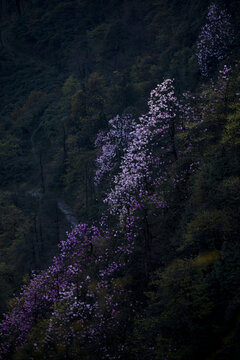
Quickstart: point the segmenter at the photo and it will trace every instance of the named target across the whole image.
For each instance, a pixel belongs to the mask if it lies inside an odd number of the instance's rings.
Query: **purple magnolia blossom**
[[[207,20],[206,24],[202,27],[201,32],[198,39],[197,46],[197,55],[198,61],[202,75],[206,77],[211,69],[222,60],[227,57],[228,52],[233,40],[233,32],[232,27],[230,21],[230,15],[226,11],[221,9],[215,4],[211,4],[208,9]]]

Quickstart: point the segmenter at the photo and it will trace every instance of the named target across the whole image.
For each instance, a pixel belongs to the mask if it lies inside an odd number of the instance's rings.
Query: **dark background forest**
[[[197,360],[237,360],[240,356],[240,280],[239,207],[240,189],[239,170],[240,70],[238,66],[240,42],[240,2],[219,0],[214,2],[230,14],[235,37],[227,58],[219,63],[208,78],[202,77],[196,56],[198,36],[205,21],[210,1],[206,0],[170,1],[152,0],[0,0],[0,233],[0,314],[7,312],[11,306],[12,298],[19,293],[21,286],[28,283],[33,269],[37,271],[47,268],[57,251],[57,245],[66,238],[66,232],[78,223],[98,221],[107,206],[102,202],[109,185],[108,180],[95,187],[94,180],[98,150],[94,144],[98,131],[108,129],[108,121],[118,114],[132,114],[135,118],[146,112],[149,92],[166,78],[174,78],[176,93],[207,94],[207,107],[214,101],[210,78],[216,80],[218,71],[226,63],[235,67],[228,87],[227,98],[216,106],[213,113],[208,112],[201,127],[209,129],[204,140],[196,128],[188,130],[195,148],[190,156],[186,153],[179,157],[169,171],[169,179],[174,178],[192,161],[201,163],[196,172],[173,189],[170,181],[165,186],[170,195],[168,211],[150,219],[153,237],[148,274],[144,271],[144,250],[140,241],[127,273],[124,286],[131,289],[141,303],[136,316],[128,324],[124,340],[126,350],[122,359]],[[85,350],[74,355],[58,346],[49,358],[60,359],[99,359]],[[18,351],[13,359],[40,359],[42,354],[32,357],[31,346]],[[179,148],[185,140],[180,136],[178,140]],[[35,329],[29,341],[34,344]],[[110,226],[114,227],[116,220],[112,219]],[[118,341],[118,333],[112,342]]]

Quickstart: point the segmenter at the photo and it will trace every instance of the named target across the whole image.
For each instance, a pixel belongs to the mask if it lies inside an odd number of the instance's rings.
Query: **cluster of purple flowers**
[[[47,319],[47,325],[45,331],[44,338],[34,344],[34,352],[40,351],[44,352],[44,348],[49,348],[53,342],[57,343],[72,344],[77,340],[79,345],[89,346],[99,352],[99,358],[105,359],[109,352],[106,347],[99,351],[104,343],[104,339],[111,333],[117,332],[120,326],[121,319],[119,315],[124,307],[132,313],[134,306],[130,309],[129,305],[131,296],[130,291],[114,286],[114,280],[119,272],[127,263],[127,259],[133,250],[132,243],[125,242],[119,245],[116,250],[103,248],[103,242],[109,239],[110,234],[107,228],[99,230],[95,225],[90,227],[85,224],[80,224],[68,234],[66,241],[62,241],[59,245],[60,254],[54,258],[51,266],[38,274],[33,273],[33,277],[29,284],[24,286],[19,296],[15,298],[10,312],[6,314],[0,325],[0,335],[2,339],[0,350],[0,359],[8,358],[11,349],[23,346],[26,342],[30,331],[42,320]],[[116,359],[115,355],[108,356],[112,359]]]

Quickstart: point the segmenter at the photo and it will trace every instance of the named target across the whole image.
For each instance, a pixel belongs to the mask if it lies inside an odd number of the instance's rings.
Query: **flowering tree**
[[[197,44],[197,57],[201,72],[203,76],[208,76],[210,70],[220,61],[224,59],[227,55],[229,48],[233,40],[233,32],[230,21],[230,16],[225,10],[221,10],[216,4],[211,4],[208,9],[207,20],[206,24],[202,27]]]
[[[120,166],[120,171],[114,178],[112,188],[105,200],[109,207],[110,213],[119,216],[126,229],[127,234],[134,226],[138,226],[139,241],[141,242],[144,261],[145,275],[147,279],[151,266],[151,254],[152,238],[150,213],[155,212],[155,217],[161,209],[166,207],[165,199],[158,189],[166,179],[166,170],[168,162],[177,159],[177,151],[175,141],[176,124],[178,117],[178,101],[174,92],[173,80],[167,79],[151,91],[150,98],[148,103],[149,109],[148,113],[140,117],[133,130],[130,134],[131,138],[123,154]]]
[[[150,95],[149,106],[149,112],[139,118],[139,122],[135,127],[131,134],[132,137],[127,148],[124,153],[120,166],[120,172],[114,178],[114,186],[105,200],[108,204],[110,208],[110,212],[122,215],[127,213],[132,204],[136,203],[140,197],[148,197],[153,191],[149,189],[153,183],[153,177],[159,164],[159,157],[154,155],[154,151],[159,145],[163,152],[171,152],[177,157],[174,139],[175,135],[175,122],[177,115],[178,102],[174,93],[173,80],[167,79],[153,90]]]
[[[97,185],[102,181],[103,177],[116,167],[121,157],[123,150],[127,145],[131,138],[131,133],[135,126],[135,121],[131,115],[124,115],[120,116],[118,115],[109,121],[109,130],[106,134],[104,131],[100,131],[97,136],[95,143],[95,147],[101,147],[101,151],[99,153],[96,161],[97,165],[97,168],[94,180],[96,185]]]

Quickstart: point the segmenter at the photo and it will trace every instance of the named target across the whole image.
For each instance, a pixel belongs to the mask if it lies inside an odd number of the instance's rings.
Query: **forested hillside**
[[[80,0],[0,0],[0,95],[1,99],[0,114],[0,360],[46,359],[93,360],[107,359],[152,360],[236,360],[240,357],[240,218],[240,61],[240,3],[236,0],[202,1]]]

